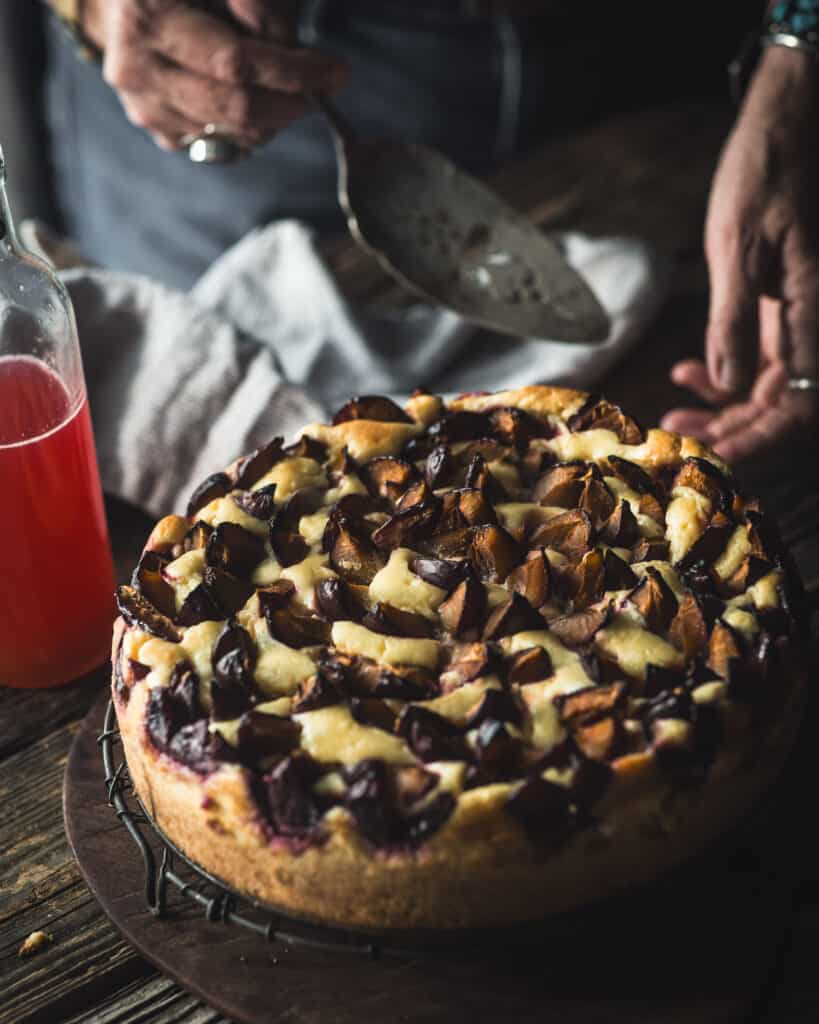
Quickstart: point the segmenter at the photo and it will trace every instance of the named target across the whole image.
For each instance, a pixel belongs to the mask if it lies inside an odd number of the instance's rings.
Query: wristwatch
[[[738,105],[741,101],[762,51],[767,47],[778,46],[801,50],[819,59],[819,0],[777,0],[769,9],[761,33],[753,33],[746,38],[740,51],[730,63],[728,69],[732,96]]]
[[[85,60],[99,62],[102,58],[102,52],[85,34],[82,28],[81,14],[82,0],[49,0],[50,6],[63,29],[72,41],[80,57]]]

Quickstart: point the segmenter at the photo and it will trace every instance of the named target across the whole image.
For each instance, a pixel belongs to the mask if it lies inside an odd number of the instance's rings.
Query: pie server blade
[[[360,139],[342,113],[323,96],[312,96],[333,127],[339,172],[338,196],[352,236],[394,278],[424,299],[459,313],[468,320],[506,334],[575,343],[600,343],[609,335],[609,318],[589,285],[567,261],[559,245],[484,185],[436,151],[420,145]]]

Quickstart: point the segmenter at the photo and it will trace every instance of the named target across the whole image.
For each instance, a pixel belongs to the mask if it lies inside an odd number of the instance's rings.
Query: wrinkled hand
[[[83,5],[83,30],[104,52],[103,77],[117,92],[131,122],[146,129],[162,148],[176,149],[185,135],[200,133],[205,124],[213,121],[244,146],[253,146],[265,140],[306,112],[305,92],[333,92],[343,83],[347,71],[340,61],[319,52],[288,45],[292,32],[284,0],[223,0],[219,3],[194,3],[187,0],[87,0]],[[206,6],[224,14],[207,13]]]
[[[819,370],[819,164],[819,69],[808,55],[778,47],[765,52],[736,125],[725,146],[712,187],[706,223],[705,247],[711,285],[711,298],[706,338],[706,361],[685,361],[672,369],[674,383],[689,388],[714,409],[675,409],[663,419],[664,428],[701,437],[729,462],[759,455],[793,438],[816,430],[817,393],[792,391],[787,385],[788,377],[817,377]]]

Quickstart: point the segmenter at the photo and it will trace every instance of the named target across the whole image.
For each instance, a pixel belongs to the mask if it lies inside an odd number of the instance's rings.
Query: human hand
[[[213,123],[244,147],[260,144],[303,114],[307,107],[306,92],[333,92],[345,81],[346,69],[341,61],[314,50],[290,46],[291,29],[282,0],[225,0],[207,5],[186,0],[85,0],[83,7],[83,30],[104,53],[103,73],[106,81],[115,89],[131,122],[146,129],[163,149],[178,149],[184,136],[199,134],[206,123]],[[227,17],[205,11],[204,7],[223,11]]]
[[[817,142],[819,138],[819,67],[809,55],[775,46],[765,51],[737,122],[725,146],[713,183],[706,222],[705,244],[711,287],[705,362],[691,360],[677,364],[672,371],[673,382],[690,389],[715,409],[674,409],[663,419],[664,428],[701,437],[729,462],[756,456],[817,427],[819,399],[815,391],[794,391],[788,385],[789,378],[819,377],[819,212]]]

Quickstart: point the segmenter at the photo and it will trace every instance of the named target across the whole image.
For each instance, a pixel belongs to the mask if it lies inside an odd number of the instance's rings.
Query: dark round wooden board
[[[174,894],[168,916],[155,919],[145,907],[143,865],[136,847],[107,804],[98,742],[107,699],[105,694],[89,712],[72,746],[64,779],[64,812],[67,835],[88,886],[112,921],[147,960],[232,1020],[251,1024],[287,1020],[289,1024],[456,1024],[479,1021],[529,1022],[558,1020],[563,1024],[617,1021],[691,1024],[751,1020],[774,970],[785,927],[788,893],[778,873],[758,853],[753,830],[742,829],[726,843],[660,880],[608,903],[551,923],[523,946],[499,939],[498,947],[479,953],[454,950],[426,956],[369,958],[335,949],[319,949],[279,940],[270,943],[233,926],[206,920],[201,910]]]

